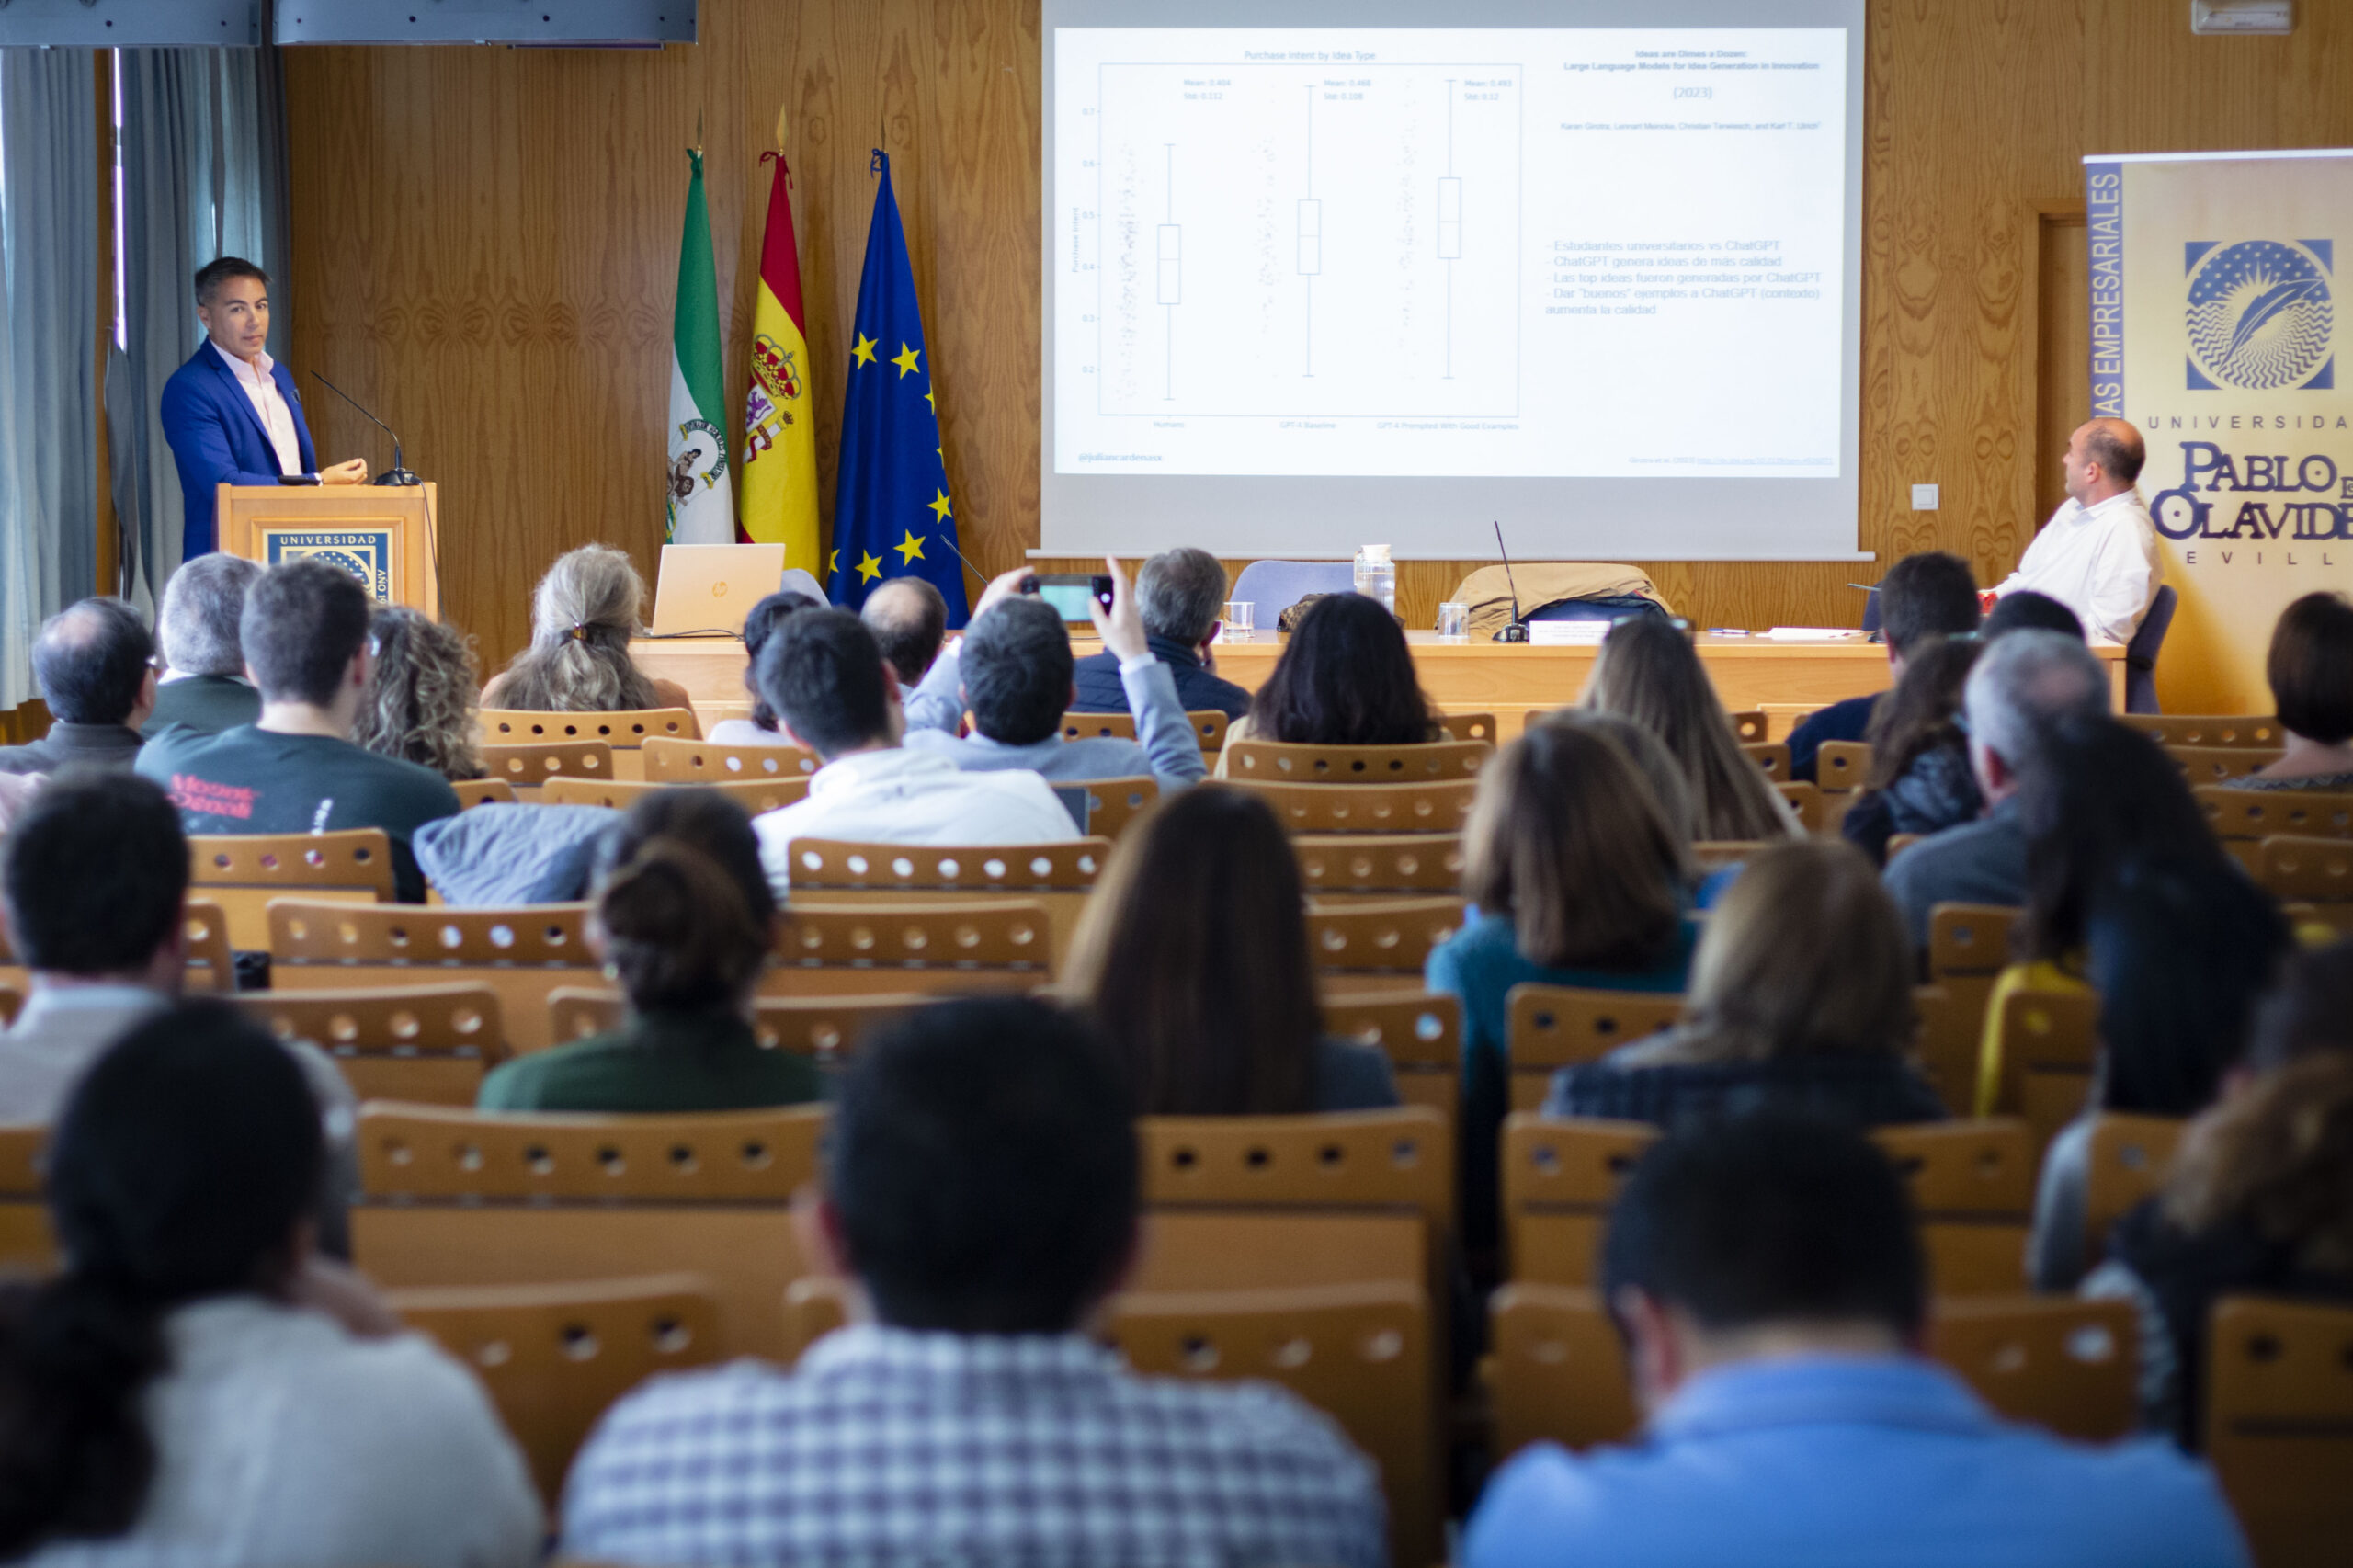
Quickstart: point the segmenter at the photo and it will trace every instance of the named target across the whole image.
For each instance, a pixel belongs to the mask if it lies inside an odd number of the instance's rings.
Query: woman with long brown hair
[[[1233,787],[1205,784],[1166,800],[1123,835],[1087,905],[1064,969],[1064,990],[1088,1013],[1129,1065],[1141,1114],[1230,1116],[1376,1108],[1398,1103],[1388,1062],[1378,1050],[1325,1037],[1306,931],[1303,887],[1294,853],[1274,812],[1253,794]]]
[[[1802,836],[1802,825],[1762,772],[1745,755],[1686,631],[1656,615],[1643,615],[1616,622],[1603,641],[1584,700],[1584,706],[1628,716],[1657,734],[1680,764],[1693,801],[1697,836],[1711,841],[1754,841]]]
[[[1544,1108],[1551,1115],[1652,1121],[1673,1129],[1769,1103],[1817,1112],[1864,1127],[1938,1119],[1946,1113],[1937,1095],[1906,1060],[1916,1030],[1911,949],[1899,913],[1866,859],[1845,845],[1809,841],[1772,846],[1747,861],[1710,917],[1695,955],[1683,1024],[1668,1033],[1621,1048],[1599,1062],[1563,1069]]]
[[[374,611],[370,631],[377,655],[369,693],[355,722],[351,740],[368,751],[427,767],[452,782],[483,778],[485,771],[479,752],[477,705],[478,669],[471,641],[457,630],[405,607],[383,606]]]
[[[1864,787],[1841,822],[1841,835],[1879,866],[1885,865],[1888,840],[1896,834],[1927,835],[1978,819],[1984,803],[1972,770],[1961,719],[1965,685],[1984,644],[1973,635],[1948,637],[1923,637],[1907,652],[1895,689],[1875,704],[1865,735],[1871,749],[1871,767]]]
[[[1463,1017],[1462,1186],[1471,1245],[1483,1245],[1493,1226],[1496,1134],[1508,1102],[1506,997],[1521,983],[1669,994],[1682,992],[1699,932],[1684,908],[1691,877],[1688,857],[1636,767],[1614,743],[1581,728],[1539,723],[1506,746],[1483,768],[1464,836],[1463,891],[1472,906],[1464,928],[1432,952],[1425,967],[1427,988],[1460,997]]]

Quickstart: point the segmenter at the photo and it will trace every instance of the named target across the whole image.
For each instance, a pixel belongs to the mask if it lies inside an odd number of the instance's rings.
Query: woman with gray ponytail
[[[51,1280],[0,1291],[0,1559],[51,1568],[111,1568],[163,1562],[325,1568],[395,1563],[410,1568],[517,1568],[538,1561],[542,1518],[521,1458],[472,1376],[421,1337],[405,1334],[361,1278],[316,1256],[311,1218],[324,1169],[318,1110],[296,1061],[263,1029],[218,1002],[165,1012],[129,1035],[89,1070],[69,1101],[51,1145],[47,1199],[66,1265]]]
[[[589,544],[560,556],[540,580],[534,594],[532,641],[483,692],[484,709],[569,712],[600,712],[692,706],[687,691],[675,683],[649,678],[636,667],[628,651],[629,641],[641,634],[639,616],[645,585],[627,553],[608,546]]]

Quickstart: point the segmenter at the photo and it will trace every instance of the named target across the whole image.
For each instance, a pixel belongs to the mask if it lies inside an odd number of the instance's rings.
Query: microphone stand
[[[1506,550],[1504,545],[1498,519],[1494,526],[1512,601],[1511,619],[1493,636],[1492,641],[1506,643],[1527,643],[1529,640],[1529,628],[1522,616]]]
[[[347,393],[314,369],[313,376],[371,422],[377,424],[392,438],[394,449],[394,466],[372,482],[378,485],[415,487],[424,483],[420,477],[405,468],[400,438],[391,427]]]

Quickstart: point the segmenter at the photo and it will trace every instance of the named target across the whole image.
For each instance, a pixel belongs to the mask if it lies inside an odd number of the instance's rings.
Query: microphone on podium
[[[389,426],[313,369],[313,376],[366,417],[385,430],[392,438],[394,449],[394,465],[373,482],[379,485],[400,486],[417,486],[423,483],[422,478],[405,468],[400,439]]]
[[[1524,643],[1529,641],[1529,631],[1522,613],[1498,519],[1494,526],[1512,601],[1511,619],[1493,635],[1492,642],[1510,643]]]

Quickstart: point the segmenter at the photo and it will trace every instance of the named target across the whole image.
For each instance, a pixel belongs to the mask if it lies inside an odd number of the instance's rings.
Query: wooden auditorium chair
[[[1091,836],[1116,841],[1127,826],[1157,803],[1161,790],[1157,779],[1148,775],[1093,780],[1057,788],[1082,790],[1086,808],[1085,829]]]
[[[2098,1054],[2098,997],[2087,993],[2021,990],[2006,996],[1995,1026],[2000,1046],[2000,1084],[1994,1108],[1995,1115],[2022,1118],[2029,1129],[2036,1161],[2063,1127],[2087,1108]]]
[[[539,791],[539,803],[589,805],[624,811],[649,792],[677,787],[676,781],[600,779],[565,777],[551,779]],[[747,814],[756,816],[806,799],[809,781],[801,777],[706,782],[703,786],[734,800]]]
[[[512,785],[503,778],[486,778],[482,779],[452,781],[451,787],[459,799],[461,811],[480,805],[497,803],[516,803],[517,799]]]
[[[1430,951],[1455,935],[1462,924],[1462,900],[1448,898],[1314,904],[1307,913],[1309,950],[1324,989],[1366,994],[1423,990],[1425,967]]]
[[[2169,749],[2177,746],[2279,751],[2285,748],[2285,735],[2275,715],[2163,715],[2149,713],[2126,713],[2119,716],[2121,722]]]
[[[234,967],[226,918],[217,903],[191,898],[185,905],[183,917],[187,963],[183,982],[184,990],[193,994],[231,993],[235,989]],[[30,974],[14,952],[4,922],[0,922],[0,985],[25,998],[30,994]]]
[[[2353,1532],[2353,1308],[2234,1296],[2216,1304],[2211,1318],[2203,1420],[2206,1454],[2262,1568],[2320,1568],[2343,1564]]]
[[[1035,899],[1006,899],[924,903],[867,902],[845,908],[789,906],[777,940],[777,956],[758,987],[761,997],[868,995],[887,993],[918,993],[929,995],[1026,993],[1052,979],[1052,926],[1045,906]]]
[[[464,1108],[473,1106],[483,1075],[508,1056],[504,1017],[496,991],[479,983],[319,991],[271,990],[243,993],[232,998],[233,1005],[282,1040],[310,1040],[331,1057],[358,1097]]]
[[[2084,1256],[2086,1269],[2103,1260],[2109,1233],[2119,1220],[2161,1189],[2187,1123],[2180,1119],[2105,1111],[2094,1117],[2090,1134],[2085,1220],[2086,1229]]]
[[[2193,787],[2227,786],[2231,781],[2244,778],[2279,759],[2283,753],[2279,747],[2261,748],[2240,746],[2194,746],[2175,745],[2165,747],[2165,753],[2183,771]]]
[[[1290,835],[1306,892],[1312,900],[1338,904],[1375,900],[1460,895],[1462,854],[1460,838],[1411,834],[1392,835]]]
[[[1444,738],[1458,742],[1483,741],[1493,746],[1500,746],[1501,739],[1495,717],[1492,712],[1465,712],[1450,714],[1443,713],[1437,716],[1439,732]]]
[[[586,903],[563,903],[460,910],[402,904],[359,905],[279,900],[269,905],[272,989],[286,991],[338,991],[463,984],[484,986],[497,994],[507,1047],[517,1053],[549,1046],[547,1000],[559,986],[589,984],[601,967],[585,940]]]
[[[647,777],[643,747],[654,740],[698,740],[701,733],[697,717],[689,708],[596,712],[550,713],[483,709],[479,721],[487,744],[496,746],[560,742],[600,742],[611,749],[610,776],[629,779]]]
[[[1506,1055],[1510,1069],[1510,1109],[1533,1112],[1544,1102],[1553,1073],[1563,1067],[1594,1062],[1621,1046],[1672,1028],[1680,1018],[1685,1002],[1679,994],[1636,993],[1564,987],[1529,983],[1514,986],[1506,996]]]
[[[1742,743],[1741,749],[1768,779],[1778,785],[1790,780],[1790,756],[1789,745],[1783,742],[1755,741]]]
[[[2265,838],[2260,845],[2256,872],[2258,884],[2284,904],[2293,905],[2304,923],[2317,919],[2342,934],[2353,930],[2353,842],[2331,837],[2279,835]]]
[[[1334,1037],[1381,1049],[1389,1061],[1402,1103],[1410,1106],[1427,1106],[1445,1114],[1450,1128],[1458,1128],[1461,1061],[1461,1015],[1460,999],[1448,994],[1414,993],[1392,994],[1342,994],[1324,998],[1324,1028]]]
[[[1390,746],[1312,745],[1245,739],[1227,747],[1226,773],[1229,780],[1324,784],[1400,784],[1457,780],[1473,778],[1494,755],[1494,745],[1481,741],[1449,741]]]
[[[191,884],[223,911],[233,949],[262,949],[269,945],[267,905],[273,898],[290,897],[312,902],[392,903],[395,893],[391,841],[383,829],[369,828],[314,834],[198,835],[188,839]]]
[[[1465,779],[1403,784],[1295,784],[1241,779],[1234,782],[1259,794],[1290,833],[1303,835],[1367,834],[1460,835],[1478,788],[1474,779]]]
[[[485,1115],[449,1108],[376,1103],[361,1107],[357,1133],[362,1195],[350,1214],[355,1262],[387,1289],[574,1284],[670,1271],[708,1277],[718,1309],[717,1354],[783,1356],[789,1349],[782,1304],[787,1283],[807,1272],[794,1236],[790,1210],[795,1191],[816,1181],[825,1111],[818,1107],[688,1115]]]
[[[1817,749],[1817,782],[1825,795],[1849,792],[1860,790],[1871,771],[1872,747],[1862,742],[1825,742]]]
[[[781,780],[813,776],[823,764],[814,752],[793,744],[720,745],[695,739],[656,738],[649,739],[642,748],[645,780],[674,784],[738,783],[752,780]]]
[[[542,1503],[553,1514],[569,1464],[607,1408],[649,1377],[711,1363],[720,1357],[720,1307],[707,1277],[682,1273],[603,1281],[411,1289],[389,1292],[388,1304],[408,1326],[426,1335],[475,1373],[527,1460]]]
[[[1097,738],[1136,739],[1135,720],[1130,712],[1066,712],[1062,722],[1062,733],[1066,741]],[[1199,710],[1187,713],[1196,741],[1205,757],[1215,757],[1223,746],[1231,720],[1223,710]]]
[[[1024,846],[912,846],[810,838],[794,839],[790,851],[792,906],[796,909],[858,908],[885,902],[909,905],[947,903],[983,903],[1009,897],[1036,903],[1045,909],[1051,929],[1053,960],[1058,966],[1112,848],[1108,838],[1092,837],[1081,840]]]
[[[574,740],[541,743],[483,745],[478,755],[491,778],[506,783],[519,802],[539,802],[540,788],[561,777],[607,780],[615,777],[615,754],[607,743],[596,740]]]
[[[804,1056],[824,1072],[846,1065],[861,1040],[873,1029],[902,1017],[937,999],[918,993],[865,995],[759,998],[754,1005],[753,1028],[760,1046]],[[627,1002],[618,992],[566,988],[552,993],[549,1000],[551,1039],[560,1044],[616,1029],[626,1021]]]

